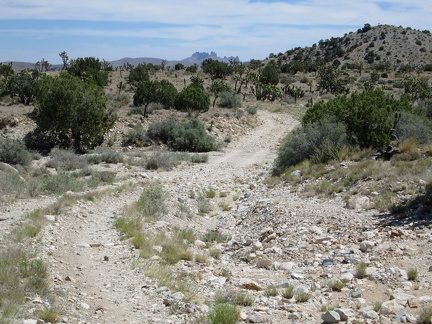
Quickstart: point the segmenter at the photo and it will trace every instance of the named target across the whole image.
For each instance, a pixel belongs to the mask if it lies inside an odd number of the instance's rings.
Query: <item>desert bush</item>
[[[229,236],[223,234],[217,229],[213,230],[209,230],[203,235],[202,240],[205,242],[212,243],[216,242],[217,243],[221,243],[225,242],[229,240]]]
[[[208,111],[210,107],[210,98],[203,88],[194,84],[191,84],[178,93],[176,97],[174,105],[175,109],[182,111],[186,111],[190,116],[193,112],[196,116],[200,113]]]
[[[144,188],[142,193],[137,203],[139,209],[142,215],[148,217],[154,218],[158,218],[162,216],[166,212],[165,197],[165,193],[161,184],[157,182],[154,182],[149,184]]]
[[[360,279],[366,277],[366,273],[367,265],[365,262],[360,262],[356,267],[356,271],[355,276]]]
[[[251,115],[255,115],[257,114],[257,110],[258,110],[256,106],[247,106],[245,110],[246,110],[247,113]]]
[[[220,303],[228,303],[233,305],[246,306],[250,306],[252,305],[254,301],[254,297],[251,295],[247,293],[241,291],[231,290],[222,290],[216,292],[215,301],[217,304]]]
[[[0,139],[0,162],[8,163],[9,164],[27,166],[31,163],[32,159],[32,154],[28,151],[26,147],[21,141],[7,138],[3,138],[5,139]]]
[[[396,112],[407,111],[411,111],[412,107],[408,99],[404,98],[397,100],[380,90],[370,90],[360,93],[355,92],[350,96],[342,95],[330,100],[327,102],[321,101],[313,105],[305,114],[302,121],[304,126],[321,120],[326,116],[331,116],[337,121],[344,124],[348,135],[348,139],[352,145],[358,145],[361,149],[370,147],[375,148],[382,148],[388,145],[391,139],[390,135],[394,120],[394,116]]]
[[[123,146],[136,145],[134,146],[140,147],[147,146],[151,145],[151,141],[143,127],[139,124],[137,124],[131,129],[129,129],[125,136],[123,140]]]
[[[113,164],[121,163],[124,162],[124,155],[121,153],[109,148],[103,147],[99,147],[92,151],[93,155],[93,156],[97,156],[97,161],[99,162],[94,162],[94,164],[100,163],[103,162]],[[88,160],[90,164],[92,160],[92,155],[88,155],[86,160]]]
[[[232,108],[241,107],[241,101],[237,94],[227,91],[225,92],[221,92],[219,96],[219,99],[218,106],[224,108]]]
[[[232,324],[237,323],[240,317],[240,315],[239,311],[236,306],[232,305],[228,303],[216,303],[212,308],[209,313],[208,318],[211,324]]]
[[[412,268],[407,271],[408,279],[408,280],[413,281],[417,280],[418,276],[418,269],[414,268]]]
[[[399,121],[396,127],[396,133],[400,141],[404,141],[409,139],[413,140],[419,144],[428,144],[432,142],[432,121],[421,115],[408,112],[403,112]]]
[[[417,318],[417,323],[420,324],[432,324],[432,307],[430,306],[424,306],[421,310]]]
[[[51,159],[46,163],[46,167],[54,168],[58,171],[70,171],[79,169],[83,169],[88,166],[88,164],[85,156],[76,154],[74,151],[69,150],[65,150],[54,148],[50,153]]]
[[[46,174],[41,178],[43,191],[53,194],[61,194],[70,191],[76,192],[81,190],[84,186],[83,182],[79,180],[77,173],[67,173],[62,171],[55,175]]]
[[[79,78],[71,76],[65,73],[56,78],[48,77],[43,78],[39,84],[35,113],[36,113],[36,123],[39,131],[49,135],[57,140],[61,148],[72,148],[77,152],[82,153],[101,145],[104,139],[105,133],[113,126],[117,116],[106,108],[106,98],[102,89],[92,83],[86,83]]]
[[[318,163],[323,163],[338,157],[338,152],[349,144],[348,142],[346,128],[342,123],[334,121],[332,118],[324,118],[323,120],[309,124],[304,127],[300,127],[285,138],[279,150],[275,163],[273,173],[276,175],[281,174],[284,170],[290,166],[295,165],[304,160],[309,159],[313,159]]]
[[[214,138],[207,134],[204,126],[200,121],[195,119],[182,123],[169,119],[164,121],[151,124],[149,127],[147,134],[151,139],[157,140],[168,145],[171,149],[179,151],[200,152],[208,152],[214,149],[215,145]]]

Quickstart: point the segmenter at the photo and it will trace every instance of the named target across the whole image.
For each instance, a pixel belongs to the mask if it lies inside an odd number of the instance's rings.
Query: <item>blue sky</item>
[[[426,0],[403,0],[383,1],[361,0],[210,0],[121,0],[0,0],[0,62],[11,61],[35,62],[43,58],[54,64],[62,63],[58,53],[67,51],[69,58],[92,56],[109,61],[126,57],[155,57],[170,60],[178,60],[188,57],[196,51],[205,52],[215,51],[219,56],[239,56],[241,60],[263,59],[270,53],[279,53],[298,46],[309,46],[323,39],[342,36],[347,32],[355,31],[366,23],[373,25],[385,24],[431,30],[432,5]]]

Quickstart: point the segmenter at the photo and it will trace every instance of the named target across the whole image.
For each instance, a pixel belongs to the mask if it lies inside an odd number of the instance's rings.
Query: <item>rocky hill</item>
[[[404,66],[409,65],[412,69],[423,68],[427,65],[432,63],[432,33],[428,30],[416,30],[409,27],[405,28],[401,26],[397,27],[389,25],[370,26],[368,23],[363,28],[346,34],[341,37],[333,37],[329,39],[319,41],[309,47],[291,49],[284,53],[280,53],[276,55],[271,54],[269,59],[275,59],[281,64],[297,61],[303,62],[310,61],[333,62],[343,64],[362,64],[365,66],[381,65],[388,70],[398,69]]]

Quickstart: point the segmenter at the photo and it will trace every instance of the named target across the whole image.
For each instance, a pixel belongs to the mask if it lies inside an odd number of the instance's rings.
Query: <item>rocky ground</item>
[[[128,168],[121,164],[109,166],[117,172],[117,182],[93,201],[81,201],[56,216],[46,216],[50,223],[44,227],[42,236],[33,243],[49,266],[50,287],[56,297],[51,302],[37,297],[30,300],[25,323],[35,323],[33,311],[50,302],[61,310],[64,323],[203,323],[212,301],[219,295],[242,292],[253,300],[245,306],[240,306],[242,320],[251,323],[369,323],[414,322],[421,307],[432,305],[432,226],[411,221],[388,224],[382,221],[387,217],[373,210],[349,209],[341,197],[324,200],[302,197],[287,183],[269,188],[264,181],[269,177],[280,139],[298,124],[289,115],[259,111],[257,127],[244,130],[243,135],[233,141],[222,151],[210,153],[208,162],[203,164],[183,164],[171,171],[150,171],[137,167]],[[149,263],[141,258],[128,240],[123,240],[113,225],[116,218],[121,217],[125,207],[137,200],[146,184],[159,180],[168,194],[169,210],[163,218],[147,225],[147,232],[171,231],[175,228],[192,228],[198,237],[209,230],[216,229],[229,237],[228,241],[208,246],[198,239],[189,247],[195,255],[207,255],[205,262],[181,261],[175,266],[175,273],[187,273],[192,278],[190,290],[195,291],[192,299],[181,292],[166,288],[153,278],[146,275]],[[18,201],[2,206],[1,232],[8,233],[27,211],[52,203],[53,198],[47,197],[32,201]],[[217,196],[210,200],[211,212],[199,214],[196,201],[190,193],[213,188]],[[182,217],[177,213],[180,205],[189,207],[192,217]],[[293,288],[293,298],[283,298],[282,293],[290,284]],[[409,269],[418,269],[418,280],[408,280]],[[360,263],[366,263],[365,275],[360,278],[357,268]],[[209,257],[210,248],[222,251],[218,258]],[[308,300],[302,302],[295,298],[300,294]],[[343,283],[342,287],[334,290],[338,283]]]

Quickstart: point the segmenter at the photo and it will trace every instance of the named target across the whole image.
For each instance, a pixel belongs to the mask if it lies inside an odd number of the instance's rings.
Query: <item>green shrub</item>
[[[252,115],[256,115],[257,113],[257,107],[255,106],[247,106],[246,109],[245,109],[248,114]]]
[[[396,133],[400,141],[404,141],[409,139],[414,141],[419,144],[428,144],[432,142],[432,121],[421,115],[408,112],[403,112],[399,121],[396,127]]]
[[[48,135],[56,139],[61,148],[72,148],[77,152],[82,153],[94,148],[102,144],[104,139],[105,134],[113,125],[116,119],[115,113],[107,109],[106,104],[106,97],[102,89],[94,84],[84,82],[81,78],[72,76],[66,73],[62,73],[59,77],[54,78],[50,77],[43,78],[39,83],[36,106],[36,123],[39,131]]]
[[[138,206],[140,209],[143,216],[147,216],[152,218],[156,218],[160,217],[164,214],[166,210],[165,201],[165,193],[161,184],[156,182],[154,182],[149,184],[144,188],[142,193],[138,201]]]
[[[332,118],[325,118],[322,120],[308,124],[304,127],[299,128],[286,137],[280,147],[275,163],[273,173],[277,175],[281,174],[284,170],[290,166],[295,165],[304,160],[309,159],[313,159],[317,162],[322,163],[326,162],[337,157],[340,150],[348,145],[346,128],[342,123],[334,121]]]
[[[321,101],[313,105],[305,114],[303,118],[303,125],[314,123],[321,120],[326,116],[331,116],[345,125],[349,140],[352,145],[358,145],[361,149],[370,147],[375,148],[382,148],[386,146],[390,143],[390,131],[393,126],[395,112],[404,111],[411,111],[412,107],[407,98],[397,100],[380,90],[371,90],[360,93],[354,93],[350,96],[344,95],[339,96],[327,102]]]
[[[54,168],[58,171],[70,171],[78,169],[83,169],[88,166],[88,164],[85,156],[76,154],[76,153],[70,150],[63,150],[55,148],[50,153],[51,160],[46,163],[46,166],[50,168]]]
[[[190,116],[193,112],[196,117],[199,113],[208,111],[210,107],[210,98],[203,88],[194,84],[191,84],[178,93],[174,103],[175,109],[182,111],[186,111]]]
[[[215,145],[214,138],[207,134],[204,126],[200,121],[195,119],[182,123],[170,119],[164,121],[151,124],[147,133],[150,138],[160,141],[168,145],[171,149],[179,151],[200,152],[208,152],[214,149]]]
[[[28,166],[32,162],[32,157],[31,153],[27,150],[26,146],[20,141],[8,138],[0,139],[0,162],[16,165]]]
[[[151,142],[150,138],[147,136],[146,132],[142,126],[143,125],[137,124],[131,129],[127,132],[123,140],[123,145],[126,146],[130,145],[134,145],[138,147],[148,146],[152,143]]]
[[[102,162],[115,164],[124,162],[124,158],[123,154],[112,149],[104,147],[98,147],[91,153],[93,153],[98,156],[98,163]],[[91,155],[87,157],[87,158],[90,163],[91,160]]]
[[[241,107],[241,100],[235,93],[227,91],[225,92],[221,92],[219,96],[219,100],[218,105],[219,107],[228,108],[232,108]]]
[[[417,321],[418,324],[432,324],[432,307],[430,306],[424,306],[421,310],[418,316]]]
[[[56,194],[61,194],[70,191],[76,192],[82,190],[84,184],[78,179],[78,175],[75,173],[66,173],[62,171],[55,175],[46,175],[42,177],[42,182],[43,182],[42,186],[43,190],[49,193]]]
[[[237,323],[240,317],[239,311],[238,310],[236,306],[226,303],[218,303],[213,306],[208,316],[208,318],[211,324],[233,324]]]
[[[212,243],[214,242],[221,243],[225,242],[229,240],[229,236],[223,234],[217,229],[213,230],[208,230],[203,236],[202,240],[205,242]]]

